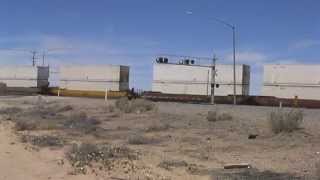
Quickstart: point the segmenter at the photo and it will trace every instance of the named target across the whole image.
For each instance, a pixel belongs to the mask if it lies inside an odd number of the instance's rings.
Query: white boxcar
[[[66,66],[60,66],[60,87],[71,90],[94,91],[103,91],[107,90],[116,91],[125,91],[129,89],[129,66],[107,65],[70,65]]]
[[[155,63],[153,69],[153,78],[152,91],[165,93],[172,94],[179,94],[202,95],[211,95],[211,86],[212,68],[208,66],[192,65],[179,64],[161,63]],[[222,96],[233,94],[233,65],[216,65],[217,76],[216,77],[216,83],[220,86],[215,89],[215,94]],[[243,65],[236,65],[236,89],[238,95],[248,95],[249,91],[250,71],[249,66]]]
[[[0,69],[0,82],[6,83],[7,87],[37,87],[39,88],[44,87],[48,87],[49,83],[49,67],[40,66],[36,67],[32,66],[23,66],[19,65],[21,66],[1,66]]]
[[[297,64],[293,65],[274,65],[270,64],[264,66],[264,79],[262,91],[262,95],[267,96],[273,96],[281,98],[293,98],[297,97],[300,99],[320,99],[320,65],[301,65]]]

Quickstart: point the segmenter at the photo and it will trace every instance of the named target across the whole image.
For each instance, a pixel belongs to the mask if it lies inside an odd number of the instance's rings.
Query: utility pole
[[[234,87],[233,90],[234,88],[233,104],[235,105],[237,104],[236,95],[236,44],[235,40],[236,42],[236,36],[235,27],[233,24],[232,28],[233,32],[233,84],[234,82],[233,87]]]
[[[215,103],[215,90],[216,82],[215,84],[216,76],[216,61],[217,59],[215,55],[214,54],[212,61],[212,71],[211,75],[212,73],[211,84],[211,104],[214,105]]]
[[[43,52],[42,57],[42,66],[45,66],[45,52]]]
[[[37,52],[35,51],[30,52],[32,53],[32,65],[35,66],[36,64],[36,56]]]

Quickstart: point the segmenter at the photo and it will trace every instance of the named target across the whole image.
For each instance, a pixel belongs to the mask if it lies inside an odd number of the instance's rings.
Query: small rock
[[[64,165],[64,160],[63,159],[59,159],[57,163],[59,163],[57,164],[61,166]]]
[[[73,166],[78,167],[80,165],[80,161],[76,161],[73,165]]]
[[[248,137],[248,139],[255,139],[259,136],[256,134],[249,134]]]

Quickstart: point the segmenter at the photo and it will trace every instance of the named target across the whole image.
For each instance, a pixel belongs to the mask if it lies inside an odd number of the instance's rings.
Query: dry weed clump
[[[60,147],[64,146],[65,142],[65,141],[60,138],[53,136],[46,136],[48,135],[42,136],[24,135],[21,137],[21,141],[24,143],[30,143],[35,146],[44,147]]]
[[[73,110],[73,107],[70,105],[66,105],[57,109],[57,112],[64,112]]]
[[[86,171],[84,167],[89,166],[93,163],[100,163],[104,166],[108,168],[112,168],[107,166],[112,166],[112,161],[119,160],[137,160],[138,158],[138,153],[124,146],[116,146],[108,144],[93,144],[87,143],[85,144],[78,145],[74,144],[72,147],[66,154],[67,159],[68,159],[73,167],[79,170],[81,170],[77,172],[85,173]]]
[[[72,129],[80,131],[87,134],[87,133],[91,133],[96,131],[98,127],[97,127],[101,122],[96,119],[93,118],[89,118],[85,112],[81,112],[79,113],[74,113],[70,115],[69,120],[66,120],[63,124],[64,127],[68,129]]]
[[[156,143],[155,139],[150,138],[143,136],[139,134],[135,134],[131,136],[128,139],[128,143],[132,145],[143,145]]]
[[[168,170],[172,170],[174,168],[183,167],[187,167],[188,165],[188,163],[182,160],[163,160],[162,162],[158,164],[158,167]]]
[[[130,112],[145,112],[150,111],[154,109],[155,109],[155,104],[153,102],[143,99],[134,99],[136,100],[132,100],[131,105]]]
[[[108,105],[108,107],[107,105],[105,109],[107,113],[112,113],[116,111],[116,107],[112,105]]]
[[[160,124],[154,123],[148,127],[145,131],[148,132],[156,132],[165,131],[171,128],[172,127],[168,124]]]
[[[315,175],[317,180],[320,180],[320,162],[317,162],[315,165]]]
[[[115,102],[115,107],[124,112],[126,112],[129,107],[129,101],[127,97],[122,97]]]
[[[116,108],[117,108],[121,111],[127,113],[141,113],[153,110],[155,109],[155,104],[150,101],[143,99],[136,99],[129,101],[128,98],[121,98],[117,100],[115,104]]]
[[[15,124],[15,130],[18,131],[25,131],[36,130],[38,126],[38,125],[39,124],[34,121],[30,121],[18,120],[20,121],[16,121]]]
[[[303,112],[300,110],[293,110],[287,111],[280,109],[276,111],[270,113],[269,120],[270,126],[273,133],[277,134],[281,132],[291,132],[299,129],[301,124],[303,121]]]
[[[209,111],[207,116],[207,120],[211,122],[222,121],[232,120],[233,118],[233,116],[227,113],[224,113],[226,112],[220,114],[216,111]]]
[[[21,113],[23,110],[21,108],[17,107],[10,107],[6,108],[0,109],[0,114],[3,115],[14,115],[18,113]]]

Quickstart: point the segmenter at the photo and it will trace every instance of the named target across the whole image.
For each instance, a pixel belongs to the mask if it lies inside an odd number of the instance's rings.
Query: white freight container
[[[107,65],[70,65],[66,66],[60,66],[60,87],[71,90],[94,91],[103,91],[107,90],[116,91],[125,91],[129,89],[129,66]]]
[[[37,66],[39,67],[29,66],[1,66],[0,69],[0,82],[6,83],[5,84],[9,87],[37,87],[39,88],[44,87],[48,87],[49,83],[48,79],[49,77],[49,67]]]
[[[296,97],[300,99],[315,99],[320,100],[320,65],[303,65],[299,64],[291,65],[274,65],[270,64],[264,66],[264,81],[262,91],[262,95],[267,96],[274,96],[280,98],[294,98]]]
[[[301,85],[310,84],[319,84],[320,86],[320,65],[303,65],[299,64],[285,65],[280,65],[271,64],[267,65],[264,65],[264,83],[275,84],[303,84]]]
[[[320,100],[320,87],[318,86],[297,86],[279,85],[264,85],[262,89],[262,95],[267,96],[274,96],[280,98],[285,98],[292,99],[294,98],[303,99]]]
[[[165,93],[172,94],[179,94],[202,95],[211,95],[211,85],[212,69],[210,66],[190,65],[181,64],[159,63],[155,63],[153,69],[153,78],[152,91]],[[216,65],[216,84],[219,86],[215,88],[215,95],[223,96],[233,94],[233,65]],[[249,91],[250,71],[249,66],[243,65],[236,65],[236,89],[238,95],[248,95]]]

